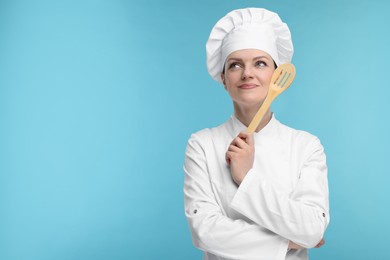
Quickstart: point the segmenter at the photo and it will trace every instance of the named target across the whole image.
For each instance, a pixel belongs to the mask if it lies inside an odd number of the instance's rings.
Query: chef
[[[322,246],[324,234],[330,220],[329,211],[328,186],[326,158],[323,147],[317,137],[307,132],[291,128],[278,121],[274,113],[268,110],[254,133],[245,132],[247,127],[262,104],[267,94],[272,75],[277,66],[292,62],[293,46],[289,29],[276,13],[260,8],[247,8],[232,11],[218,21],[212,30],[206,45],[208,71],[211,77],[223,85],[232,100],[234,112],[228,120],[220,126],[204,129],[191,135],[186,148],[184,167],[185,176],[184,189],[185,214],[187,218],[194,245],[205,253],[203,259],[230,259],[257,260],[308,259],[308,249]]]

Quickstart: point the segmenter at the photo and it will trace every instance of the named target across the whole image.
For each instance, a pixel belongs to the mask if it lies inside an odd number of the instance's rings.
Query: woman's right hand
[[[233,139],[226,153],[226,161],[230,168],[230,172],[233,179],[239,186],[248,172],[253,166],[254,160],[254,138],[252,133],[241,132],[237,137]]]

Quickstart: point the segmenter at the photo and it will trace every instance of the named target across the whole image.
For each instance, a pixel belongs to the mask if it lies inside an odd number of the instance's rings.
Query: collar
[[[276,136],[277,134],[278,126],[280,123],[275,117],[274,113],[272,113],[271,120],[258,132],[254,133],[256,138],[261,137],[268,137]],[[241,121],[239,121],[237,117],[233,114],[230,119],[232,126],[235,135],[243,131],[247,128]]]

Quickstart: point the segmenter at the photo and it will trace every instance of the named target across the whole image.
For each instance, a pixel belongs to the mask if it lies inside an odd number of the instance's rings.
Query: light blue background
[[[2,1],[0,5],[0,260],[121,259],[200,259],[202,253],[193,247],[183,211],[182,166],[186,142],[192,132],[223,123],[232,113],[231,101],[223,89],[209,77],[205,64],[205,43],[212,27],[218,19],[233,9],[253,6],[264,7],[277,12],[290,27],[295,47],[294,63],[298,70],[293,86],[275,102],[273,109],[279,120],[293,127],[310,131],[322,140],[328,157],[331,210],[331,223],[326,234],[326,244],[323,248],[311,250],[311,259],[390,259],[389,242],[389,136],[390,130],[389,117],[390,3],[386,1],[286,1],[228,1],[224,0],[180,1],[109,1]]]

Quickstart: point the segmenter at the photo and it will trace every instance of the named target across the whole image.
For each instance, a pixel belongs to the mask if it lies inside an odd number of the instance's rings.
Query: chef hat
[[[270,55],[278,66],[284,63],[290,63],[293,55],[293,46],[290,31],[287,25],[281,21],[280,17],[275,13],[262,8],[248,8],[244,9],[238,9],[230,12],[216,23],[211,32],[208,40],[206,44],[207,64],[208,70],[212,78],[222,84],[221,75],[227,56],[234,51],[245,49],[256,49],[264,51]]]

